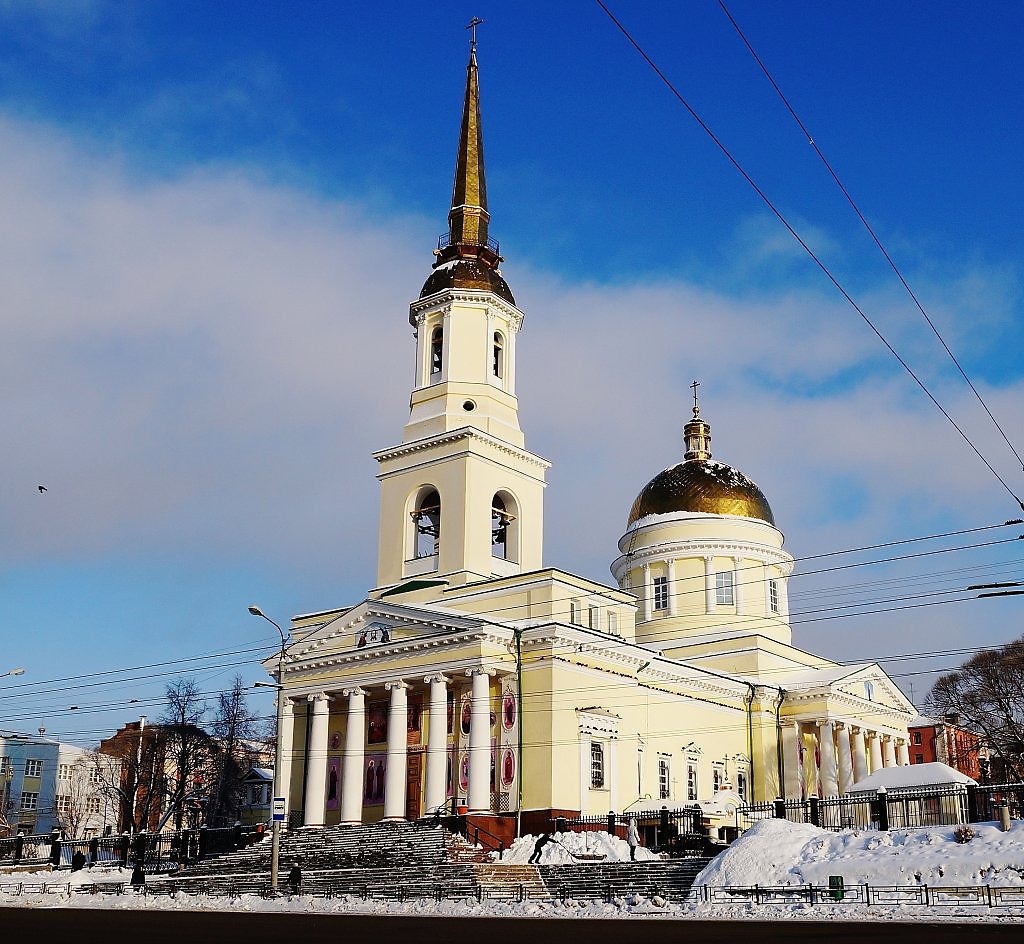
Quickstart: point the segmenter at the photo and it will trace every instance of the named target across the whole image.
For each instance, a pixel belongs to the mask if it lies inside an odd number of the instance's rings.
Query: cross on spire
[[[693,412],[695,417],[699,415],[699,409],[697,389],[700,385],[700,381],[694,380],[690,385],[693,391],[694,403]]]
[[[474,50],[477,43],[476,32],[477,27],[483,24],[483,20],[475,16],[474,16],[466,27],[467,30],[471,30],[471,50]]]

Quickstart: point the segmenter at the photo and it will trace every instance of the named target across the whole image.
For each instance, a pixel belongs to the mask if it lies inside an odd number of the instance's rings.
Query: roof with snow
[[[895,767],[881,768],[865,778],[854,783],[851,792],[874,791],[883,788],[887,790],[946,785],[953,783],[968,784],[976,784],[975,780],[959,771],[943,763],[933,762]]]

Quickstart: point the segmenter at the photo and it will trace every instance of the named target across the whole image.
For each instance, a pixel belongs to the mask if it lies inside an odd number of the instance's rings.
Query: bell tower
[[[524,318],[498,267],[503,261],[489,227],[475,38],[471,44],[448,229],[438,240],[433,269],[408,315],[416,336],[415,365],[409,415],[400,445],[375,453],[382,483],[377,588],[391,588],[414,581],[421,589],[427,581],[450,586],[537,569],[542,566],[544,476],[549,463],[526,450],[518,416],[516,392],[516,340]]]

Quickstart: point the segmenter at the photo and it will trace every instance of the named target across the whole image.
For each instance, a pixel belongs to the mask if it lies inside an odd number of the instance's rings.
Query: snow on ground
[[[570,832],[552,834],[555,840],[544,846],[541,852],[540,865],[579,863],[584,866],[587,862],[608,861],[630,861],[630,850],[626,841],[602,831],[574,833]],[[526,835],[517,840],[503,853],[501,861],[513,864],[527,864],[534,851],[538,836]],[[643,847],[637,847],[636,861],[659,860],[660,856]]]
[[[699,875],[697,886],[827,885],[829,875],[841,875],[846,885],[992,885],[1024,887],[1024,823],[1016,821],[1006,834],[990,823],[974,825],[976,837],[965,844],[955,842],[952,826],[888,831],[849,830],[837,833],[778,820],[759,821]],[[0,889],[0,907],[52,908],[57,907],[145,908],[162,910],[263,911],[553,918],[602,917],[642,919],[791,919],[883,921],[921,919],[1020,923],[1024,918],[1024,908],[948,907],[939,909],[915,905],[753,904],[715,904],[695,900],[679,903],[636,895],[607,902],[592,900],[557,902],[460,901],[440,902],[418,900],[401,903],[348,897],[330,900],[291,895],[272,900],[246,895],[231,899],[190,895],[147,897],[130,892],[121,896],[29,892],[20,896]],[[558,834],[559,846],[545,846],[544,863],[619,861],[630,858],[627,843],[603,833],[577,834]],[[0,883],[75,885],[97,881],[127,881],[131,871],[116,869],[79,873],[41,871],[0,876]],[[505,862],[526,862],[533,850],[535,837],[522,837],[505,855]],[[571,859],[569,849],[579,856],[606,856],[602,859]],[[638,857],[657,858],[647,850],[638,849]]]
[[[1024,885],[1024,822],[1014,822],[1010,831],[1004,833],[993,824],[974,824],[975,837],[967,843],[957,843],[953,826],[893,830],[886,832],[853,829],[835,833],[807,825],[772,819],[758,822],[710,864],[698,878],[697,885],[734,886],[794,884],[828,885],[828,876],[841,875],[845,883],[896,886],[927,885],[931,886]]]

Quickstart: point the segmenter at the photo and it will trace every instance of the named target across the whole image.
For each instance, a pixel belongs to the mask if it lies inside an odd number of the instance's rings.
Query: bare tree
[[[245,685],[240,675],[236,675],[230,692],[219,694],[216,714],[211,725],[213,735],[217,743],[215,784],[211,794],[206,816],[207,825],[225,826],[235,822],[240,812],[243,788],[242,781],[253,765],[251,741],[258,735],[258,718],[250,711],[247,702]]]
[[[91,762],[91,774],[97,781],[100,793],[117,811],[117,830],[134,833],[155,828],[163,802],[165,782],[163,771],[165,763],[166,740],[158,726],[147,726],[141,721],[127,724],[111,737],[103,741]]]
[[[1024,637],[996,649],[980,652],[962,665],[960,669],[937,680],[927,699],[927,710],[942,716],[957,715],[959,725],[974,731],[981,736],[993,758],[993,775],[999,779],[1024,780]]]
[[[193,679],[180,679],[166,686],[167,705],[160,721],[160,726],[166,737],[168,769],[165,793],[167,808],[173,811],[175,829],[181,830],[187,803],[208,799],[210,787],[216,767],[217,743],[200,725],[208,708]]]

